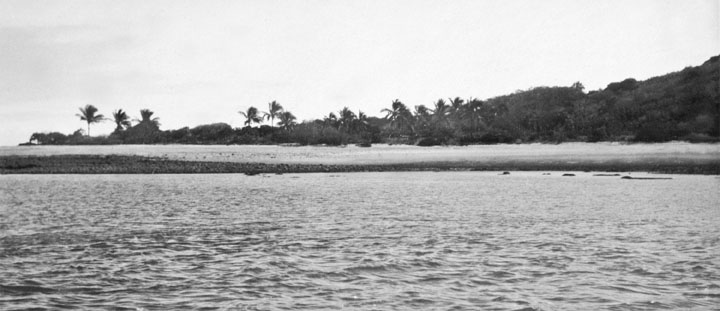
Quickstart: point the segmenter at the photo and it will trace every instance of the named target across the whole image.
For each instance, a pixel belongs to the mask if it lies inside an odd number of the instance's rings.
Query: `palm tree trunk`
[[[88,122],[88,132],[87,136],[90,137],[90,122]]]

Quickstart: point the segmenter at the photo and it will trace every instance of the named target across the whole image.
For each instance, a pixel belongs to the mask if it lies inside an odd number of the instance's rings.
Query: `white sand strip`
[[[693,144],[681,142],[655,144],[583,143],[545,144],[519,144],[430,147],[421,147],[402,145],[374,145],[368,149],[354,146],[340,147],[307,146],[289,147],[269,145],[143,145],[81,146],[30,146],[0,147],[0,156],[13,155],[34,155],[38,156],[78,154],[116,155],[133,155],[159,157],[175,160],[233,162],[302,164],[384,164],[434,162],[478,162],[515,161],[585,163],[616,161],[634,163],[660,160],[664,161],[696,163],[718,161],[720,157],[720,144]]]

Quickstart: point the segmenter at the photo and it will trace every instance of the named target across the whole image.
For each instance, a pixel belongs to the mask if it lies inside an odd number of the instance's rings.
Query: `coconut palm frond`
[[[296,118],[292,113],[288,111],[285,111],[279,114],[279,125],[282,129],[287,130],[291,129],[295,124],[296,126]]]
[[[251,106],[245,112],[241,111],[238,112],[247,120],[244,123],[245,125],[250,126],[254,123],[260,123],[261,121],[261,117],[259,116],[259,112],[256,107]]]
[[[113,112],[113,119],[112,119],[116,124],[116,131],[118,131],[122,130],[131,126],[131,121],[130,123],[129,117],[126,112],[121,109],[120,109]]]
[[[80,114],[76,114],[82,121],[86,121],[88,125],[88,136],[90,136],[90,123],[97,123],[101,122],[105,120],[104,116],[101,114],[97,114],[98,110],[95,106],[91,105],[87,105],[84,107],[80,107],[79,109],[81,113]]]

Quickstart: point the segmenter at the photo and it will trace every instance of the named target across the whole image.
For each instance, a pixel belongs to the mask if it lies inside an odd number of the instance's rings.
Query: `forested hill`
[[[631,78],[609,84],[605,89],[587,92],[579,81],[568,87],[539,87],[485,100],[475,98],[463,99],[458,97],[438,100],[429,107],[416,103],[410,106],[397,99],[380,112],[382,117],[372,117],[360,111],[356,114],[347,106],[320,119],[297,123],[293,114],[274,101],[268,104],[268,111],[262,117],[258,109],[252,106],[237,116],[245,121],[245,127],[235,128],[225,123],[216,123],[171,130],[160,130],[158,120],[149,109],[141,110],[142,120],[134,126],[121,108],[112,114],[117,127],[111,135],[95,137],[84,136],[82,129],[68,136],[57,132],[32,134],[29,144],[142,144],[171,143],[194,144],[266,144],[285,143],[337,145],[352,143],[402,143],[423,145],[493,143],[588,141],[624,141],[657,142],[675,140],[698,142],[720,142],[720,56],[714,56],[701,65],[642,81]],[[94,106],[81,107],[81,120],[88,121],[88,132],[92,123],[106,121]]]
[[[583,87],[579,82],[570,87],[541,87],[487,100],[483,109],[487,128],[494,130],[500,139],[520,139],[524,141],[547,140],[572,140],[589,141],[612,140],[659,141],[681,139],[695,141],[716,141],[720,133],[720,56],[714,56],[700,66],[688,67],[683,70],[641,81],[631,78],[609,84],[605,89],[583,93]]]

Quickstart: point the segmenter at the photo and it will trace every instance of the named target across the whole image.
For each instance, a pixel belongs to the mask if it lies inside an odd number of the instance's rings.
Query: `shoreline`
[[[321,163],[277,163],[179,160],[162,157],[155,157],[132,155],[107,155],[78,154],[74,155],[6,155],[0,156],[0,174],[208,174],[241,173],[249,175],[264,174],[303,173],[380,172],[407,171],[576,171],[599,172],[645,172],[669,174],[691,174],[720,175],[720,159],[656,158],[652,159],[640,158],[634,160],[609,158],[602,161],[575,159],[531,159],[519,157],[512,157],[482,161],[411,161],[396,163],[378,163],[374,164],[358,163],[325,164]]]

